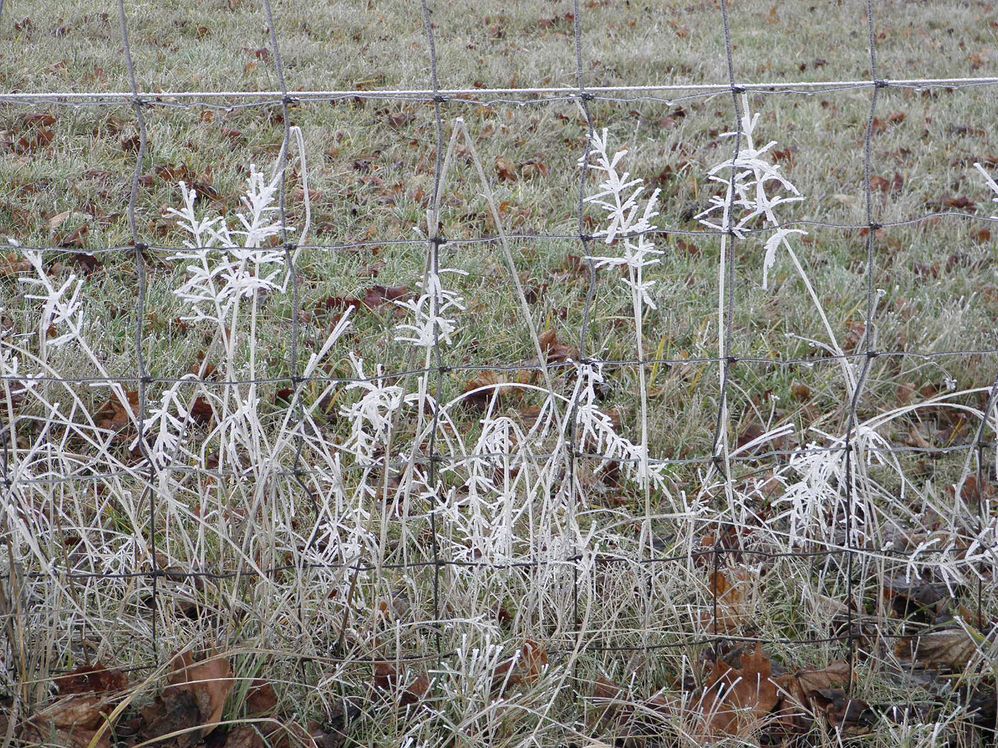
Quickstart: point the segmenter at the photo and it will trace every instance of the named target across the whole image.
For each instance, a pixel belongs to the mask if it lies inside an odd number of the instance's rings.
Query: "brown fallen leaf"
[[[399,706],[405,707],[418,703],[425,697],[429,690],[430,682],[426,674],[417,674],[411,681],[404,685],[405,678],[401,677],[396,667],[391,662],[377,662],[374,669],[374,684],[377,689],[390,693],[396,699]]]
[[[540,177],[546,177],[549,173],[549,168],[545,162],[536,159],[526,161],[520,165],[520,173],[524,179],[528,180]]]
[[[139,397],[137,391],[126,391],[126,397],[130,411],[126,409],[118,397],[111,397],[94,415],[94,420],[98,428],[119,431],[129,426],[134,416],[139,410]]]
[[[944,609],[953,598],[945,584],[919,580],[910,582],[900,578],[885,578],[883,592],[885,599],[889,601],[894,615],[900,618],[913,618],[925,623],[931,623]]]
[[[55,241],[57,247],[64,248],[82,248],[86,245],[86,240],[89,234],[89,225],[83,224],[72,231],[64,234],[57,234]]]
[[[203,396],[199,396],[194,401],[191,407],[191,419],[200,426],[206,426],[211,422],[214,416],[214,412],[213,407],[208,399]]]
[[[250,725],[239,725],[227,731],[224,735],[212,740],[212,744],[213,748],[268,748],[268,744],[256,726]]]
[[[263,679],[254,679],[248,691],[245,700],[246,712],[248,716],[257,717],[271,714],[275,711],[278,701],[277,695],[272,685]]]
[[[500,156],[495,158],[495,169],[497,177],[501,181],[515,181],[517,178],[517,173],[515,165],[509,160]]]
[[[359,307],[374,309],[386,304],[392,304],[396,301],[403,300],[411,295],[411,290],[406,286],[391,287],[380,285],[372,285],[361,296],[354,298],[331,296],[324,298],[317,303],[315,309],[319,314]]]
[[[972,210],[976,209],[976,203],[965,196],[946,196],[940,200],[942,207],[957,210]]]
[[[528,639],[517,655],[499,664],[494,671],[492,681],[492,693],[506,694],[509,690],[521,685],[529,685],[535,683],[548,662],[548,656],[544,647],[536,642]]]
[[[872,190],[886,193],[890,191],[891,186],[891,182],[887,179],[881,176],[872,176],[870,179],[870,186]]]
[[[895,655],[925,669],[953,672],[962,672],[973,657],[978,653],[979,649],[976,641],[968,632],[961,628],[954,628],[938,631],[934,631],[908,638],[900,639],[895,646]]]
[[[108,668],[100,663],[90,666],[84,666],[56,679],[60,698],[43,708],[26,720],[22,728],[21,738],[29,744],[52,744],[74,748],[81,748],[89,745],[116,703],[123,697],[127,686],[127,676],[121,671]],[[110,748],[110,731],[106,731],[94,744],[100,748]]]
[[[809,694],[816,711],[826,719],[829,725],[842,733],[846,737],[857,737],[869,733],[877,719],[877,715],[866,702],[848,697],[845,691],[840,689],[820,689]]]
[[[560,343],[557,337],[557,333],[554,329],[550,329],[539,335],[539,341],[541,349],[548,363],[556,363],[563,362],[569,359],[578,359],[578,352],[573,347]]]
[[[20,732],[21,744],[32,745],[57,745],[66,748],[84,748],[91,745],[98,730],[100,730],[105,719],[104,715],[112,710],[113,704],[109,699],[94,695],[74,695],[56,701],[38,712],[21,725]],[[111,748],[110,731],[106,731],[95,743],[96,748]]]
[[[742,655],[739,668],[733,668],[721,659],[716,660],[700,699],[700,711],[704,717],[707,736],[729,736],[745,738],[758,731],[780,701],[777,685],[771,678],[772,664],[758,644],[753,653]]]
[[[803,670],[778,676],[773,679],[783,692],[783,702],[778,712],[780,720],[787,729],[806,730],[809,718],[814,716],[814,706],[812,702],[812,695],[819,691],[845,688],[849,683],[850,669],[848,662],[840,661],[832,663],[825,668]]]
[[[734,568],[712,571],[708,578],[708,588],[712,601],[716,598],[717,617],[714,621],[713,601],[710,609],[701,618],[701,624],[706,631],[712,632],[716,629],[720,633],[736,633],[750,624],[754,617],[757,606],[760,579],[758,573],[750,568],[739,566]]]
[[[0,278],[8,278],[23,273],[28,273],[32,272],[33,268],[30,262],[17,253],[12,252],[0,256]]]
[[[380,285],[374,285],[367,290],[361,300],[368,308],[373,309],[379,306],[403,299],[410,295],[411,292],[409,288],[404,286],[394,287],[388,287]]]
[[[172,689],[157,696],[155,700],[141,709],[140,714],[133,727],[134,734],[144,740],[154,740],[168,734],[179,733],[168,743],[161,742],[157,744],[177,748],[188,748],[202,741],[200,731],[193,729],[202,723],[201,711],[194,691]]]
[[[171,663],[172,670],[167,680],[169,685],[164,689],[164,696],[185,693],[193,695],[199,712],[202,736],[209,734],[221,718],[227,698],[235,683],[230,664],[227,658],[211,655],[196,663],[191,652],[183,652],[174,657]]]
[[[55,679],[60,696],[89,693],[107,693],[125,690],[128,683],[127,675],[122,671],[108,668],[98,662],[96,665],[83,666],[67,674]]]

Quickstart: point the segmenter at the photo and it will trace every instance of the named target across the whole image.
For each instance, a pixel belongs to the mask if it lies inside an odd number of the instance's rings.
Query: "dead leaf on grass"
[[[938,631],[934,631],[912,637],[899,640],[894,648],[897,656],[925,669],[955,672],[962,672],[970,661],[978,652],[978,644],[970,633],[961,628],[954,628]]]
[[[495,169],[497,177],[501,181],[515,181],[517,178],[517,171],[515,165],[509,160],[501,156],[495,158]]]
[[[139,410],[139,397],[137,391],[127,391],[125,394],[129,407],[128,411],[118,397],[113,396],[93,415],[97,428],[120,431],[130,425],[134,416]]]
[[[741,630],[750,624],[754,617],[757,606],[760,578],[758,572],[751,568],[739,566],[734,568],[712,571],[708,579],[708,588],[712,600],[716,598],[717,604],[717,620],[714,620],[713,603],[712,609],[701,616],[701,623],[705,630],[723,633],[734,633]]]
[[[246,696],[245,703],[247,715],[255,717],[271,714],[275,711],[278,701],[276,692],[270,683],[262,679],[254,679]]]
[[[22,728],[22,738],[30,743],[60,745],[69,748],[81,748],[90,744],[95,734],[104,724],[105,718],[124,694],[124,690],[127,686],[127,676],[121,671],[110,669],[98,663],[91,666],[84,666],[57,679],[60,698],[37,712],[27,720]],[[111,746],[109,730],[94,744],[100,748]]]
[[[168,678],[168,686],[164,690],[164,696],[185,693],[192,694],[198,709],[203,736],[209,734],[221,718],[227,698],[235,683],[230,664],[227,658],[210,655],[200,662],[195,662],[192,653],[184,652],[174,657],[172,664],[172,671]]]
[[[876,713],[862,700],[850,698],[843,689],[819,689],[810,694],[811,701],[818,713],[824,716],[830,726],[841,732],[846,737],[855,737],[869,733],[877,718]]]
[[[387,692],[397,699],[399,705],[404,707],[415,704],[423,699],[429,691],[430,683],[429,678],[424,674],[400,676],[398,670],[392,663],[386,662],[375,663],[374,672],[374,685],[379,690]]]
[[[721,736],[746,737],[758,731],[780,701],[777,685],[771,678],[773,666],[758,644],[752,653],[742,655],[739,668],[734,668],[719,658],[708,678],[700,700],[700,710],[705,720],[705,728],[708,736]]]
[[[529,685],[535,683],[548,663],[548,656],[544,647],[536,642],[528,639],[517,655],[499,664],[493,673],[492,688],[494,693],[505,694],[510,690],[521,685]]]
[[[0,255],[0,278],[11,278],[19,274],[32,272],[33,267],[29,261],[23,258],[23,256],[15,252]]]
[[[569,359],[578,359],[578,352],[572,347],[559,342],[557,337],[557,333],[554,329],[550,329],[539,335],[539,341],[541,349],[548,363],[556,363],[563,362]]]

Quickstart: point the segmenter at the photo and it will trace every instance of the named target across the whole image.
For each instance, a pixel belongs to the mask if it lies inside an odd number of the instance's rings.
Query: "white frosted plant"
[[[621,255],[589,257],[597,267],[627,267],[628,275],[620,280],[633,292],[636,315],[640,314],[639,304],[655,309],[656,305],[649,292],[655,281],[644,281],[643,270],[658,263],[663,251],[657,250],[647,234],[653,229],[652,220],[658,215],[657,204],[660,190],[656,189],[646,198],[642,178],[631,178],[629,173],[618,168],[627,150],[616,151],[612,156],[608,153],[608,133],[605,128],[601,134],[593,132],[590,142],[590,162],[579,162],[600,174],[602,180],[598,186],[598,192],[585,198],[585,202],[595,205],[604,211],[608,222],[606,228],[596,231],[594,236],[603,239],[607,245],[620,245]]]
[[[163,392],[159,402],[151,405],[147,416],[144,422],[147,439],[151,437],[149,445],[149,457],[158,468],[164,468],[174,460],[177,452],[181,449],[189,426],[190,411],[180,395],[181,388],[191,380],[197,379],[191,373],[181,378]],[[138,445],[137,437],[130,446],[134,450]]]
[[[616,433],[612,419],[599,408],[596,387],[604,382],[602,368],[597,362],[578,366],[578,375],[576,397],[576,417],[579,451],[601,455],[608,462],[619,461],[622,475],[639,483],[647,483],[663,492],[667,491],[665,476],[665,466],[661,464],[651,464],[647,457],[647,450],[641,446]]]
[[[236,213],[237,226],[231,227],[224,217],[198,217],[196,207],[197,193],[183,182],[178,183],[184,205],[180,210],[171,208],[167,211],[178,219],[178,223],[191,237],[183,243],[188,248],[169,258],[186,263],[188,278],[174,293],[192,307],[192,314],[182,318],[193,321],[216,320],[228,313],[237,299],[253,297],[262,291],[271,291],[279,288],[279,281],[284,269],[284,252],[279,249],[261,249],[265,241],[280,234],[282,228],[275,204],[282,174],[277,170],[269,181],[251,164],[245,192],[241,200],[246,212]]]
[[[412,323],[402,323],[396,326],[396,341],[427,349],[433,348],[437,343],[449,346],[452,342],[452,336],[458,329],[456,321],[447,314],[466,310],[463,298],[455,292],[444,288],[441,277],[447,273],[466,275],[465,271],[446,268],[438,271],[430,270],[427,274],[423,291],[416,300],[395,300],[395,304],[412,313],[413,319]]]
[[[813,303],[828,337],[828,342],[808,341],[839,358],[840,363],[850,396],[855,389],[856,377],[852,367],[846,359],[813,285],[790,241],[792,236],[806,236],[805,230],[783,227],[777,210],[802,201],[804,197],[782,171],[780,165],[772,162],[770,151],[777,145],[775,140],[760,146],[755,141],[760,115],[750,111],[748,94],[741,97],[740,134],[735,132],[723,133],[722,138],[738,138],[738,152],[708,170],[708,180],[724,187],[723,193],[710,197],[710,206],[696,217],[702,224],[722,233],[721,271],[719,277],[718,313],[720,318],[719,337],[724,337],[723,307],[725,298],[725,250],[730,234],[742,239],[746,238],[751,230],[761,230],[764,237],[763,288],[768,290],[769,274],[776,262],[778,252],[783,249],[791,260]]]
[[[35,272],[35,276],[18,278],[22,284],[38,289],[40,293],[26,294],[25,298],[42,302],[42,310],[38,320],[39,348],[43,360],[45,349],[59,347],[74,341],[87,345],[82,333],[84,322],[84,313],[80,298],[84,282],[74,274],[70,274],[62,284],[57,286],[44,268],[42,254],[39,250],[23,250],[23,254]],[[57,333],[50,338],[52,330]]]
[[[42,302],[38,325],[38,357],[43,364],[48,364],[48,353],[51,349],[67,347],[72,344],[82,353],[100,376],[108,382],[93,385],[109,387],[127,415],[132,413],[124,388],[109,375],[102,360],[88,343],[85,333],[85,316],[81,297],[85,282],[72,273],[61,284],[57,284],[49,274],[44,265],[42,252],[35,250],[23,250],[24,255],[34,271],[34,277],[19,277],[19,282],[36,290],[36,293],[25,294],[25,298]]]
[[[340,413],[350,424],[350,435],[342,445],[343,449],[353,454],[359,465],[370,466],[376,463],[376,451],[386,444],[393,424],[393,415],[407,402],[411,402],[417,396],[405,394],[402,385],[389,385],[381,376],[382,370],[379,365],[373,378],[365,373],[363,361],[351,351],[349,357],[356,378],[345,387],[347,391],[356,390],[362,393],[358,400],[341,408]]]
[[[977,162],[974,165],[984,178],[988,186],[994,194],[994,195],[990,201],[998,205],[998,182],[988,173],[983,164]],[[998,220],[998,215],[995,215],[991,217]]]
[[[645,280],[644,270],[659,263],[662,251],[657,249],[649,237],[657,211],[659,189],[646,196],[643,181],[620,169],[626,150],[617,151],[611,155],[608,150],[608,132],[605,128],[601,133],[593,132],[590,137],[589,160],[581,159],[579,164],[598,173],[601,179],[596,193],[586,197],[584,201],[603,210],[607,223],[605,228],[594,233],[608,245],[619,248],[619,254],[589,257],[596,267],[627,268],[627,276],[620,279],[630,291],[638,360],[644,362],[644,307],[655,309],[656,305],[650,293],[654,281]],[[661,470],[651,471],[648,458],[648,403],[644,364],[638,366],[638,386],[640,394],[640,445],[634,445],[607,429],[608,418],[599,418],[592,410],[593,400],[589,399],[585,408],[590,420],[585,429],[595,435],[597,423],[601,434],[607,436],[607,445],[637,462],[637,468],[631,463],[625,463],[625,474],[631,474],[640,482],[645,494],[645,517],[651,517],[651,484],[662,487]],[[593,378],[603,375],[591,367],[584,375],[584,393],[591,393]],[[650,525],[646,521],[642,534],[643,541],[650,541]]]

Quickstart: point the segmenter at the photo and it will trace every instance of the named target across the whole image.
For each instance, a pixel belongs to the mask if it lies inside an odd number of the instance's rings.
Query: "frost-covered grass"
[[[345,709],[356,745],[599,745],[649,730],[661,744],[702,743],[711,636],[772,639],[765,654],[788,672],[845,659],[849,620],[856,636],[854,695],[880,707],[935,702],[932,714],[874,726],[872,743],[927,746],[971,719],[955,694],[963,686],[994,695],[993,490],[995,412],[980,426],[998,370],[994,225],[986,223],[998,168],[991,141],[993,89],[882,90],[873,139],[874,217],[883,225],[946,208],[967,214],[875,231],[876,340],[867,341],[866,235],[822,224],[865,223],[863,151],[870,91],[591,102],[592,134],[576,101],[444,105],[443,177],[434,200],[437,146],[431,105],[356,99],[291,107],[290,148],[279,105],[248,109],[151,107],[137,203],[138,233],[146,242],[144,319],[137,321],[138,265],[130,247],[127,208],[137,133],[130,108],[4,106],[0,111],[0,236],[12,242],[0,259],[4,501],[4,685],[27,711],[45,701],[50,675],[91,661],[140,668],[189,647],[227,652],[239,678],[264,677],[276,686],[285,719],[329,721]],[[418,3],[276,3],[275,11],[292,89],[427,87],[428,69]],[[259,6],[225,0],[182,9],[127,2],[140,84],[144,90],[275,90],[273,57]],[[575,85],[572,4],[478,2],[436,10],[441,85]],[[726,80],[718,9],[709,4],[583,3],[584,56],[589,84]],[[7,2],[0,24],[3,90],[127,90],[112,6]],[[865,3],[825,5],[736,3],[732,10],[736,73],[747,81],[866,78]],[[880,4],[882,76],[984,75],[995,70],[994,33],[982,4]],[[914,630],[894,613],[885,590],[918,579],[941,584],[951,598],[935,628],[967,631],[972,647],[951,676],[905,656],[886,635]],[[374,685],[371,661],[392,661],[405,682],[430,679],[422,706],[403,710]],[[592,684],[601,677],[620,685],[617,696],[647,724],[600,719]],[[577,239],[580,168],[586,170],[586,245]],[[587,252],[597,273],[585,340],[580,342],[590,285]],[[151,380],[139,388],[135,329]],[[516,655],[512,677],[496,681],[496,668]],[[729,132],[740,118],[743,131],[737,158]],[[720,578],[737,590],[714,606]],[[17,145],[49,128],[51,143]],[[725,379],[716,358],[737,356]],[[713,548],[728,547],[712,577]],[[286,225],[277,197],[286,179]],[[648,234],[650,226],[698,233]]]

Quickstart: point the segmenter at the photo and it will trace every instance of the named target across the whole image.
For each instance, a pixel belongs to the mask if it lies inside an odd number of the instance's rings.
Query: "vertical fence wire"
[[[718,305],[720,385],[712,451],[715,466],[722,478],[729,509],[734,514],[734,503],[730,500],[733,490],[732,477],[730,473],[729,445],[730,415],[728,405],[728,393],[732,369],[737,362],[733,349],[733,331],[735,319],[735,241],[737,233],[734,227],[737,223],[733,215],[737,206],[735,189],[738,175],[738,163],[744,135],[738,96],[744,91],[737,85],[734,69],[734,49],[731,33],[729,6],[727,0],[720,0],[725,61],[735,120],[734,143],[722,223],[718,293]],[[725,553],[723,525],[718,521],[713,544],[713,570],[710,585],[714,660],[719,657],[719,607],[718,592],[721,556]]]
[[[290,239],[287,210],[287,170],[290,159],[291,139],[291,111],[293,100],[289,95],[282,50],[271,0],[263,0],[263,7],[274,57],[275,70],[282,95],[280,108],[283,128],[282,145],[277,169],[279,173],[278,202],[280,229],[279,237],[283,250],[292,303],[287,363],[291,386],[290,407],[294,413],[294,453],[290,478],[298,485],[313,512],[316,525],[297,561],[300,574],[304,575],[307,554],[315,541],[320,517],[318,500],[311,486],[305,481],[302,466],[304,443],[305,412],[302,396],[303,383],[299,358],[301,315],[300,287],[296,264],[296,251],[299,242],[304,242],[305,237],[300,235],[297,242]],[[305,589],[300,588],[296,591],[299,632],[303,640],[308,640],[305,619]],[[303,677],[307,659],[303,658],[299,663]],[[350,606],[349,594],[343,604]],[[338,652],[342,637],[335,647]],[[298,154],[303,161],[304,154]]]
[[[157,508],[156,465],[148,449],[145,436],[148,393],[147,389],[152,380],[144,356],[144,329],[147,286],[145,252],[149,248],[141,240],[136,215],[141,175],[148,144],[148,134],[143,108],[145,103],[140,94],[130,43],[129,30],[124,0],[118,0],[117,5],[125,65],[133,98],[132,102],[138,130],[139,142],[130,188],[127,210],[128,224],[133,244],[137,290],[134,342],[136,352],[138,392],[138,413],[133,415],[137,419],[138,447],[147,464],[148,476],[144,490],[148,493],[151,598],[151,642],[154,662],[159,662],[158,624],[159,614],[158,585],[160,574],[157,546]],[[127,413],[129,407],[126,396],[124,404]]]
[[[592,249],[593,238],[586,230],[585,202],[593,135],[595,131],[590,106],[593,97],[586,89],[586,79],[584,66],[581,9],[579,0],[573,0],[573,33],[576,83],[578,92],[576,101],[585,123],[585,141],[582,158],[579,164],[579,182],[577,208],[577,222],[578,238],[581,244],[582,259],[588,272],[588,283],[579,332],[578,353],[580,366],[590,366],[594,363],[588,360],[587,347],[592,312],[598,285],[598,276]],[[582,640],[580,605],[579,572],[583,549],[577,547],[578,530],[575,524],[575,514],[577,501],[578,461],[580,457],[579,441],[577,429],[579,397],[580,393],[577,388],[567,408],[568,458],[568,507],[570,515],[570,531],[573,535],[573,589],[572,593],[575,646],[580,648]],[[576,376],[583,376],[580,367]]]
[[[866,299],[862,345],[862,367],[850,400],[844,447],[845,493],[845,542],[847,567],[846,578],[848,654],[848,689],[851,694],[859,638],[854,611],[863,621],[865,588],[864,580],[860,580],[858,601],[855,595],[855,571],[856,553],[854,549],[856,513],[855,459],[856,455],[855,433],[858,423],[858,409],[874,360],[878,354],[876,348],[876,318],[875,263],[876,235],[881,226],[875,221],[873,186],[873,142],[876,116],[881,88],[886,88],[886,82],[880,80],[878,73],[874,0],[866,0],[866,15],[870,72],[873,85],[864,137],[863,160],[865,217],[867,222],[865,275]],[[865,562],[860,569],[861,576],[865,578]]]
[[[434,93],[433,102],[435,145],[435,157],[433,187],[428,236],[428,270],[425,291],[430,294],[432,334],[432,354],[434,379],[433,400],[428,448],[428,509],[433,559],[433,598],[435,647],[438,661],[443,657],[441,629],[440,600],[441,563],[437,521],[439,502],[438,467],[441,457],[436,452],[440,415],[440,398],[445,370],[440,340],[440,327],[437,320],[440,312],[440,273],[439,254],[446,241],[443,235],[439,208],[442,197],[445,138],[442,108],[447,99],[439,95],[438,63],[432,11],[426,0],[420,0],[430,62],[431,83]]]

